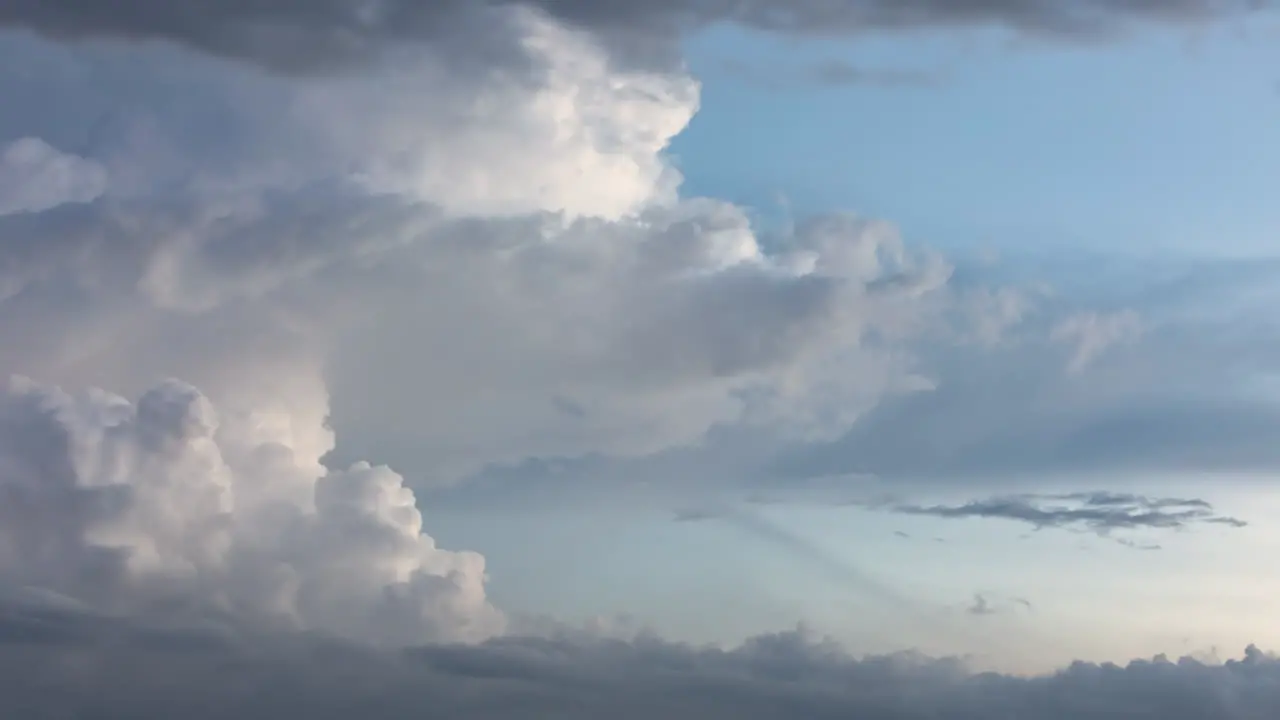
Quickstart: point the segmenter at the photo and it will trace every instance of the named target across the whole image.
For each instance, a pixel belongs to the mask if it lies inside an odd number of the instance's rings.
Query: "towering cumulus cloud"
[[[97,390],[74,395],[15,378],[0,397],[0,456],[4,462],[4,503],[0,508],[0,573],[8,583],[44,588],[93,602],[102,611],[155,617],[179,610],[185,620],[230,617],[254,624],[312,629],[382,643],[482,639],[502,630],[502,616],[484,600],[484,560],[475,554],[440,551],[422,531],[422,519],[413,494],[392,470],[361,463],[343,471],[323,471],[314,448],[294,446],[289,435],[262,418],[222,416],[198,390],[175,380],[153,387],[135,403]]]
[[[845,216],[811,222],[764,248],[744,209],[712,199],[678,197],[679,176],[662,152],[698,106],[698,86],[686,73],[619,64],[598,36],[531,7],[506,6],[439,12],[440,37],[397,47],[356,71],[295,76],[173,45],[114,41],[66,44],[16,31],[0,36],[3,65],[30,69],[0,77],[4,97],[26,99],[0,115],[6,174],[25,173],[0,187],[4,334],[0,363],[18,376],[4,394],[5,578],[132,617],[164,612],[310,630],[379,643],[480,639],[501,630],[502,618],[485,600],[482,558],[435,549],[402,476],[360,460],[388,460],[416,486],[455,482],[490,464],[541,456],[640,455],[698,442],[716,425],[745,423],[818,438],[836,435],[883,394],[929,387],[903,357],[903,342],[943,320],[949,267],[927,253],[909,251],[889,226]],[[224,38],[254,39],[254,31],[228,16]],[[79,27],[74,4],[58,4],[57,16]],[[164,25],[174,8],[137,12]],[[316,25],[285,16],[281,26],[309,31]]]

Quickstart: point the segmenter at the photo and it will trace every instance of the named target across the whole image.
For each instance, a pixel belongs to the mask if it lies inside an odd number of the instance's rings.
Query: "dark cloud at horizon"
[[[6,0],[0,4],[0,25],[27,28],[48,36],[64,38],[123,38],[133,40],[169,40],[221,56],[244,58],[287,72],[332,69],[376,55],[384,46],[398,42],[442,38],[442,29],[466,17],[467,22],[494,22],[486,8],[514,5],[533,6],[560,20],[604,33],[619,52],[639,56],[658,52],[669,60],[672,39],[685,29],[726,21],[769,32],[829,36],[851,35],[871,31],[997,24],[1040,35],[1090,38],[1110,35],[1134,22],[1197,23],[1232,17],[1271,5],[1267,0],[1170,0],[1163,2],[1134,2],[1130,0],[1083,0],[1071,4],[1032,0],[633,0],[382,0],[254,0],[231,3],[214,0],[122,0],[108,4],[92,0]]]
[[[232,632],[144,626],[32,603],[0,606],[0,711],[7,717],[244,718],[403,718],[594,718],[690,720],[859,717],[870,720],[970,720],[977,718],[1034,717],[1043,720],[1099,720],[1121,717],[1158,717],[1164,720],[1264,720],[1280,705],[1280,660],[1250,645],[1243,658],[1216,665],[1188,658],[1137,660],[1121,665],[1076,662],[1048,676],[1026,677],[969,671],[960,660],[931,658],[911,652],[857,659],[832,641],[816,639],[802,630],[757,636],[732,649],[702,648],[643,635],[627,641],[569,632],[543,637],[508,637],[477,645],[430,645],[385,652],[303,635],[243,635]]]

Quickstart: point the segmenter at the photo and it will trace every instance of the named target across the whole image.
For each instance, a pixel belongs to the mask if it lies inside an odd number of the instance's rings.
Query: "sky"
[[[822,0],[529,0],[204,2],[15,0],[0,10],[0,272],[0,711],[16,717],[239,717],[644,718],[1269,718],[1280,704],[1280,626],[1274,615],[1280,368],[1276,187],[1280,174],[1280,14],[1266,1]]]
[[[1270,253],[1278,213],[1267,192],[1280,165],[1276,24],[1273,18],[1178,32],[1143,28],[1124,41],[1104,45],[1030,42],[999,31],[942,33],[871,39],[858,43],[821,42],[809,46],[726,27],[690,45],[690,65],[704,82],[703,109],[674,144],[690,191],[732,198],[777,214],[853,210],[893,220],[907,236],[956,250],[985,246],[1011,251],[1035,247],[1245,256]]]

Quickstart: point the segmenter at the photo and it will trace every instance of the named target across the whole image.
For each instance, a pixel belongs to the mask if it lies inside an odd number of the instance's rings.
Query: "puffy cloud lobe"
[[[374,456],[403,470],[415,483],[460,477],[482,466],[539,456],[640,455],[699,442],[714,426],[745,423],[811,439],[835,437],[884,395],[932,388],[904,346],[943,317],[949,266],[937,258],[908,250],[889,226],[844,216],[810,222],[765,252],[744,210],[715,200],[674,198],[676,174],[660,151],[696,108],[697,86],[684,72],[621,69],[592,36],[522,9],[494,9],[491,25],[458,26],[457,55],[448,44],[406,49],[361,73],[305,78],[271,76],[257,68],[152,44],[65,46],[12,32],[0,37],[0,56],[31,71],[0,77],[2,94],[33,99],[0,116],[0,134],[44,131],[51,145],[79,149],[111,172],[110,192],[92,203],[0,218],[4,279],[12,301],[0,304],[0,327],[27,340],[0,350],[7,367],[71,387],[98,385],[136,396],[156,377],[179,376],[197,385],[222,408],[302,413],[314,429],[331,406],[343,463]],[[517,73],[487,55],[500,47],[534,61]],[[482,33],[472,45],[462,40],[466,28]]]
[[[482,639],[502,630],[503,618],[485,599],[483,557],[440,550],[422,531],[422,519],[413,494],[392,470],[360,463],[344,471],[322,471],[317,460],[279,442],[268,417],[220,417],[208,399],[192,387],[172,380],[149,390],[136,404],[97,390],[74,395],[16,378],[0,396],[0,533],[0,575],[8,585],[48,588],[104,611],[128,615],[176,613],[186,619],[225,616],[244,624],[308,629],[381,643]]]
[[[79,203],[92,201],[106,190],[107,178],[105,170],[95,162],[61,152],[37,138],[27,137],[10,142],[0,150],[0,215],[22,212],[39,212],[66,203]]]
[[[839,440],[785,451],[770,472],[790,478],[866,473],[897,480],[932,481],[964,479],[1005,484],[1035,477],[1062,477],[1075,474],[1113,477],[1126,472],[1272,472],[1280,463],[1272,429],[1277,419],[1270,381],[1280,350],[1270,330],[1276,267],[1260,261],[1185,259],[1165,261],[1156,271],[1121,260],[1099,270],[1088,288],[1066,289],[1061,294],[1009,305],[979,294],[959,306],[975,332],[972,345],[918,349],[918,355],[937,380],[936,390],[887,400],[871,410]],[[1059,262],[1075,258],[1086,277],[1097,260],[1072,253]],[[1090,304],[1134,310],[1080,312]],[[1016,264],[1006,272],[1027,271]]]
[[[4,679],[0,708],[14,715],[120,714],[145,720],[170,716],[267,718],[293,713],[321,719],[358,713],[363,717],[591,718],[606,715],[622,718],[861,718],[903,720],[1032,717],[1054,720],[1151,716],[1179,720],[1260,720],[1271,717],[1280,698],[1280,662],[1254,647],[1227,663],[1159,657],[1120,665],[1078,662],[1049,676],[1027,678],[969,671],[959,660],[929,658],[913,653],[855,659],[835,644],[798,631],[756,637],[731,650],[699,648],[642,635],[632,640],[610,640],[579,633],[504,638],[476,646],[428,645],[393,654],[298,637],[261,636],[252,640],[223,632],[130,625],[28,600],[6,605],[0,615],[0,665]]]
[[[74,148],[110,171],[114,196],[147,197],[182,189],[227,196],[346,178],[376,193],[393,192],[430,203],[453,215],[516,215],[542,211],[615,218],[674,198],[680,175],[660,153],[687,124],[698,106],[698,84],[686,74],[617,68],[597,39],[524,12],[507,12],[498,27],[454,28],[453,45],[405,48],[363,73],[301,79],[266,75],[251,66],[206,57],[164,45],[69,47],[10,32],[0,32],[0,62],[29,69],[0,79],[0,92],[24,102],[0,115],[0,138],[35,136],[58,148]],[[514,73],[493,66],[491,46],[527,59],[528,69]]]
[[[321,358],[346,456],[390,458],[396,466],[453,476],[486,463],[516,461],[532,455],[641,454],[696,442],[717,423],[748,422],[805,437],[832,437],[887,393],[925,389],[929,383],[901,361],[897,347],[923,332],[940,311],[948,267],[934,258],[909,252],[890,228],[845,217],[804,227],[779,252],[765,254],[741,209],[710,201],[688,201],[615,221],[539,216],[501,220],[454,219],[411,199],[340,188],[308,188],[235,202],[111,201],[0,222],[0,237],[12,238],[7,282],[24,294],[0,311],[11,327],[28,327],[29,345],[1,351],[17,368],[72,385],[89,379],[137,391],[155,375],[182,374],[225,403],[229,381],[253,382],[262,404],[279,390],[261,379],[269,366],[296,377],[310,352]],[[129,344],[89,341],[115,324],[134,337]]]
[[[841,234],[838,252],[820,247],[831,240],[803,235],[795,252],[772,256],[760,253],[744,216],[735,207],[694,204],[620,223],[579,222],[534,243],[513,237],[501,259],[479,254],[446,263],[451,269],[466,268],[465,274],[433,272],[377,315],[381,322],[421,329],[389,346],[383,332],[370,323],[339,355],[334,387],[336,411],[371,416],[371,408],[346,406],[347,398],[376,407],[388,418],[417,414],[415,423],[390,422],[373,432],[383,442],[397,438],[397,426],[420,428],[440,457],[492,436],[492,453],[507,452],[506,461],[532,455],[643,454],[696,441],[713,425],[746,421],[820,436],[842,427],[883,393],[916,386],[910,371],[864,340],[871,332],[893,335],[913,317],[931,311],[928,300],[938,283],[929,265],[902,253],[896,237],[851,227]],[[343,361],[374,371],[360,378],[365,393],[344,392]],[[870,254],[867,265],[838,255],[856,248]],[[375,378],[408,378],[413,371],[417,387],[379,382]],[[432,337],[450,337],[449,345],[417,349]],[[418,409],[436,403],[452,410],[425,416]],[[868,370],[855,379],[842,373],[860,364]],[[502,290],[481,295],[471,291],[476,284]],[[887,276],[908,279],[902,287],[882,282]],[[816,256],[821,267],[792,269]],[[891,256],[883,267],[873,256],[882,249]],[[424,307],[450,308],[448,316],[423,311]],[[378,448],[378,456],[396,451],[389,445]]]
[[[285,0],[228,4],[210,0],[194,0],[178,6],[158,0],[127,0],[108,13],[91,0],[9,0],[0,7],[0,23],[26,27],[54,37],[108,37],[171,40],[219,55],[249,59],[279,70],[312,72],[330,70],[371,58],[390,45],[447,39],[461,18],[490,17],[494,7],[530,7],[571,24],[613,34],[640,36],[641,44],[659,47],[638,56],[670,58],[668,40],[682,28],[723,21],[737,22],[754,28],[791,33],[848,34],[883,29],[998,23],[1033,32],[1072,36],[1104,34],[1133,21],[1196,22],[1231,16],[1265,6],[1267,0],[1170,0],[1163,2],[1133,2],[1129,0],[1084,0],[1072,3],[1049,3],[1036,0],[654,0],[642,3],[619,0],[447,0],[425,3],[408,0]]]

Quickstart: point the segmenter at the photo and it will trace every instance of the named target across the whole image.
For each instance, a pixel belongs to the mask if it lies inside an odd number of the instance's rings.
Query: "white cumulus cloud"
[[[10,587],[34,586],[57,592],[103,612],[133,616],[177,614],[184,619],[233,617],[238,623],[311,630],[379,643],[394,643],[483,639],[503,630],[503,616],[486,601],[484,559],[475,553],[440,550],[423,530],[421,513],[401,477],[387,468],[358,463],[345,470],[324,470],[313,450],[291,446],[269,417],[222,415],[196,388],[172,380],[143,393],[136,403],[99,390],[72,394],[18,377],[0,393],[0,463],[4,501],[0,508],[0,578]]]

